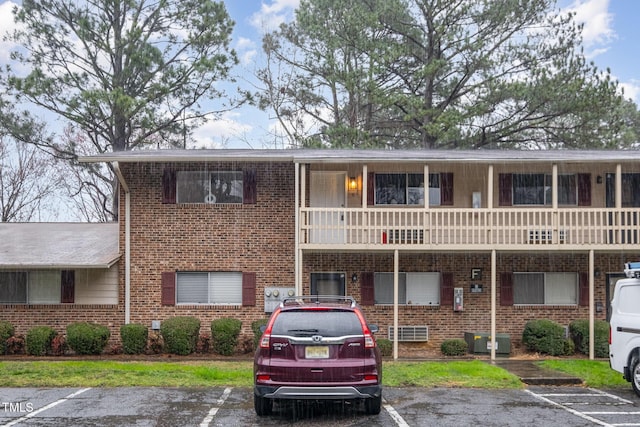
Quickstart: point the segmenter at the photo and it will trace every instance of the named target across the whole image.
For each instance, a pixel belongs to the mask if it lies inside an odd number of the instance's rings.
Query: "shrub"
[[[0,321],[0,354],[5,354],[7,351],[7,340],[14,335],[15,331],[14,326],[10,322],[6,321]]]
[[[56,335],[56,331],[52,328],[48,326],[37,326],[30,329],[27,333],[25,341],[27,354],[35,356],[43,356],[50,352],[53,339]]]
[[[200,329],[200,322],[197,318],[188,316],[179,316],[165,319],[161,324],[160,330],[164,343],[164,347],[166,351],[172,354],[183,355],[191,354],[195,351]]]
[[[570,334],[577,351],[584,354],[589,354],[589,348],[590,344],[589,337],[589,320],[585,319],[580,319],[570,323],[569,328]],[[609,332],[609,326],[608,322],[601,320],[595,320],[594,327],[595,340],[594,349],[595,357],[604,358],[608,357],[608,352],[609,348],[608,344]]]
[[[441,351],[443,355],[450,356],[461,356],[466,354],[468,350],[468,345],[466,341],[462,339],[449,339],[442,342],[441,347]]]
[[[69,346],[76,354],[85,355],[94,355],[101,354],[106,346],[110,335],[109,329],[105,326],[86,322],[76,322],[67,326],[67,342]]]
[[[132,323],[121,326],[120,330],[122,345],[122,351],[126,354],[140,354],[144,352],[147,345],[148,335],[148,331],[147,327],[141,324]]]
[[[257,349],[259,345],[259,341],[261,337],[262,333],[261,328],[262,326],[266,326],[268,322],[268,318],[262,318],[264,319],[259,319],[252,322],[251,324],[251,328],[254,334],[253,340],[254,348],[255,349]]]
[[[241,331],[242,323],[240,320],[232,318],[222,318],[211,321],[211,335],[213,351],[218,354],[228,356],[233,354],[237,345],[238,337]]]
[[[523,333],[522,342],[528,350],[550,355],[555,356],[572,354],[574,346],[572,341],[565,338],[565,331],[563,326],[553,321],[546,319],[538,319],[534,320],[530,320],[525,326]]]
[[[149,334],[148,342],[147,347],[147,354],[161,354],[164,349],[164,342],[162,336],[158,331],[152,330]]]
[[[65,354],[68,348],[65,336],[61,334],[57,334],[53,339],[51,345],[51,353],[56,356],[60,356]]]
[[[24,354],[25,350],[25,337],[22,335],[15,335],[10,337],[10,338],[6,340],[6,354],[13,355]]]
[[[376,343],[380,351],[381,356],[386,357],[390,357],[393,353],[393,342],[390,340],[386,338],[378,338],[380,339],[376,339]]]

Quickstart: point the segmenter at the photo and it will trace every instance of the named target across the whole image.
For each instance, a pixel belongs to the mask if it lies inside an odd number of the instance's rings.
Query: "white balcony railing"
[[[599,245],[603,246],[640,244],[640,208],[613,209],[605,208],[521,209],[517,208],[483,209],[453,209],[437,208],[423,209],[407,208],[403,209],[381,208],[300,208],[300,244],[305,245],[343,245],[347,247],[379,245],[472,247],[556,245]]]

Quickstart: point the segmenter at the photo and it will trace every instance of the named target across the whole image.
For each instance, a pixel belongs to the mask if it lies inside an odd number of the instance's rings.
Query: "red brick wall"
[[[294,286],[294,168],[292,164],[264,164],[199,163],[169,165],[176,170],[240,170],[251,167],[257,171],[257,203],[232,205],[180,204],[162,204],[162,178],[165,164],[121,165],[131,193],[131,322],[151,326],[151,320],[163,320],[172,316],[195,316],[201,320],[201,334],[210,333],[210,323],[214,318],[233,317],[243,320],[243,335],[252,336],[250,326],[252,321],[264,317],[264,287]],[[256,305],[252,307],[232,306],[161,306],[161,273],[170,271],[224,271],[255,272],[257,276],[257,290]],[[124,199],[121,198],[120,216],[124,219]],[[124,249],[124,223],[121,227],[121,245]],[[124,269],[122,269],[120,282],[124,283]]]
[[[454,274],[454,286],[464,288],[464,312],[454,312],[451,306],[432,307],[420,306],[399,306],[399,325],[429,325],[429,344],[402,344],[404,348],[423,347],[438,349],[444,339],[464,338],[464,332],[490,332],[491,322],[491,263],[490,254],[445,254],[431,253],[417,254],[399,253],[399,271],[404,272],[450,272]],[[572,321],[578,319],[587,319],[589,314],[588,307],[572,306],[500,306],[499,276],[501,272],[588,272],[588,257],[586,253],[576,254],[544,253],[539,255],[525,254],[497,254],[496,325],[497,333],[509,333],[513,345],[519,345],[526,321],[533,319],[550,319],[566,326]],[[347,279],[347,294],[360,300],[360,278],[362,272],[393,272],[393,254],[354,254],[348,253],[336,254],[320,253],[305,255],[303,279],[305,292],[309,291],[309,277],[312,272],[345,272]],[[595,301],[606,305],[606,272],[621,272],[627,255],[596,255],[596,268],[603,272],[595,280]],[[388,327],[393,325],[393,306],[364,306],[369,322],[377,324],[380,328],[379,337],[386,337]],[[471,280],[471,271],[474,267],[482,269],[482,280]],[[470,293],[471,282],[483,285],[483,293]],[[352,283],[350,278],[355,272],[358,276],[357,282]],[[604,309],[596,318],[606,320]]]

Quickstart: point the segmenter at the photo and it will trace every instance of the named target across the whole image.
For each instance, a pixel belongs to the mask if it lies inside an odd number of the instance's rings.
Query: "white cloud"
[[[574,0],[568,9],[576,13],[575,18],[577,22],[584,24],[582,35],[585,47],[589,48],[597,46],[605,45],[610,42],[616,37],[615,32],[612,27],[613,17],[609,10],[609,0]]]
[[[631,82],[621,83],[620,84],[624,91],[624,96],[626,99],[630,99],[636,103],[636,104],[640,103],[640,81],[636,80],[632,80]]]
[[[194,137],[197,146],[187,148],[224,148],[232,141],[243,140],[248,133],[253,129],[251,125],[237,121],[241,117],[239,112],[229,112],[224,114],[222,118],[217,120],[211,120],[198,128],[194,133]]]
[[[294,10],[299,6],[299,0],[272,0],[271,4],[262,3],[260,11],[253,14],[250,18],[250,22],[252,26],[262,33],[266,33],[275,29],[282,23],[292,19]]]
[[[14,43],[8,41],[4,41],[4,36],[17,28],[15,22],[14,24],[12,9],[18,5],[10,1],[5,2],[0,4],[0,27],[2,30],[0,36],[0,63],[5,64],[10,62],[10,54],[12,50],[15,50],[16,46]]]

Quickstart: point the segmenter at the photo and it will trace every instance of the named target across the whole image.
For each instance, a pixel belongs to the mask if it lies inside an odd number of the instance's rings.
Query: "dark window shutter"
[[[591,174],[578,174],[578,206],[591,206]]]
[[[441,205],[445,206],[449,206],[453,205],[453,193],[454,189],[453,182],[453,173],[440,173],[441,195]]]
[[[512,198],[512,189],[513,185],[512,180],[512,174],[499,174],[499,206],[512,206],[513,203]]]
[[[440,306],[453,306],[454,280],[453,273],[441,273],[440,300]]]
[[[243,176],[243,204],[256,204],[257,200],[257,174],[255,169],[245,169]]]
[[[369,174],[368,172],[367,183],[367,205],[372,207],[375,203],[375,173],[371,172]]]
[[[75,299],[75,270],[61,270],[61,303],[74,303]]]
[[[161,305],[175,305],[176,297],[176,272],[163,272],[161,275]]]
[[[361,281],[360,285],[361,289],[361,298],[360,305],[375,305],[374,278],[374,273],[370,272],[362,272],[361,275]]]
[[[500,273],[500,305],[507,306],[513,305],[513,274],[508,272]]]
[[[163,193],[162,199],[162,203],[167,204],[176,204],[176,190],[177,182],[176,171],[171,168],[165,168],[163,175],[162,181]]]
[[[587,273],[579,273],[579,306],[589,306],[589,279]]]
[[[256,306],[256,273],[250,272],[244,272],[242,279],[242,306]]]

